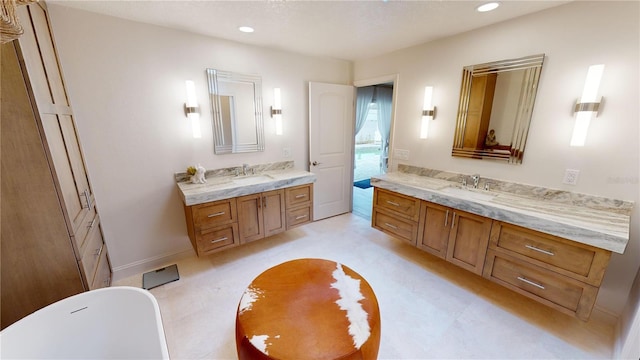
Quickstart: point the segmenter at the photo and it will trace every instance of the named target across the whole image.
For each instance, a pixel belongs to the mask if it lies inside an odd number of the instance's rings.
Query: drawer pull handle
[[[98,218],[94,218],[90,223],[88,226],[89,230],[90,229],[94,226],[97,219]]]
[[[299,194],[301,195],[296,195],[295,198],[297,199],[306,197],[306,194]]]
[[[207,217],[210,218],[223,215],[226,213],[223,211],[221,212],[220,212],[208,215]]]
[[[298,216],[294,219],[297,220],[303,219],[307,217],[307,215],[300,215],[302,216]]]
[[[525,245],[526,248],[542,253],[548,255],[553,256],[556,255],[552,252],[541,249],[530,245]]]
[[[90,211],[92,210],[92,206],[91,195],[89,191],[89,189],[85,189],[83,193],[86,203],[86,208]],[[85,206],[82,207],[85,208]]]
[[[400,206],[399,203],[393,202],[388,200],[386,201],[389,205],[390,204],[397,207]]]
[[[452,222],[451,228],[453,229],[455,226],[456,213],[454,212],[453,211]]]
[[[444,227],[447,227],[448,222],[449,210],[446,210],[445,218]]]
[[[522,277],[517,277],[517,279],[523,282],[541,289],[544,290],[545,290],[545,287],[542,285],[534,282]]]
[[[95,250],[94,255],[94,256],[99,257],[101,254],[103,248],[101,245],[101,247]]]
[[[223,241],[228,240],[228,237],[224,237],[216,240],[212,240],[211,243],[213,244]]]
[[[390,228],[395,229],[397,230],[398,228],[397,226],[387,223],[385,223],[385,227],[386,226]]]

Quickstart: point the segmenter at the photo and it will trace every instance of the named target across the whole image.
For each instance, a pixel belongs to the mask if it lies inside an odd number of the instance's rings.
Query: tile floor
[[[177,262],[181,280],[150,290],[159,301],[171,359],[235,359],[234,321],[239,299],[247,285],[264,270],[288,260],[307,257],[335,260],[348,266],[366,278],[376,293],[381,311],[382,332],[379,359],[473,358],[478,359],[578,359],[611,358],[613,326],[598,318],[596,312],[589,322],[583,322],[548,308],[388,236],[370,227],[370,221],[349,213],[309,224],[269,238],[206,257],[190,257]],[[142,274],[117,281],[116,285],[141,286]]]

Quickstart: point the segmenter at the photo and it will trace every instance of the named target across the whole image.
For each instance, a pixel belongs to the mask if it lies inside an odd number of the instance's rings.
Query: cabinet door
[[[262,194],[254,194],[250,195],[244,196],[237,198],[238,220],[240,243],[245,243],[259,239],[264,237],[264,226],[263,219],[262,198]]]
[[[446,259],[452,263],[482,276],[485,257],[487,250],[492,224],[492,220],[481,216],[455,210],[452,217],[450,234],[448,241],[447,255]]]
[[[60,194],[63,200],[73,237],[77,231],[87,224],[83,223],[92,206],[93,200],[76,131],[71,108],[68,101],[54,44],[51,34],[46,13],[41,4],[18,7],[19,15],[23,24],[29,24],[33,26],[25,26],[25,34],[19,39],[19,44],[24,57],[24,61],[30,80],[33,84],[35,100],[44,131],[48,150],[53,162]]]
[[[453,212],[450,208],[427,202],[422,202],[422,211],[425,215],[424,229],[418,246],[419,248],[439,257],[445,259],[447,252],[447,247],[450,230],[451,220]]]
[[[265,237],[279,233],[286,230],[285,213],[285,199],[284,190],[275,190],[273,191],[262,193],[263,209],[264,233]]]

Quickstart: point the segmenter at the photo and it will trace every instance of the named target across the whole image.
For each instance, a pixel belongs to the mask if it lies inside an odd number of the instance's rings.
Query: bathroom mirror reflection
[[[213,69],[207,69],[209,92],[212,106],[214,150],[215,154],[225,154],[264,151],[264,133],[262,113],[261,76],[230,72]]]
[[[491,159],[504,161],[514,164],[522,163],[526,141],[536,96],[539,79],[545,55],[540,54],[521,58],[504,60],[481,64],[467,66],[463,68],[460,101],[452,151],[452,156],[479,159]]]

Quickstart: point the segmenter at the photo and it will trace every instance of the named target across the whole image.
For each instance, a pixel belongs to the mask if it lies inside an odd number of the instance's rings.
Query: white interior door
[[[349,212],[351,208],[351,198],[353,169],[354,87],[345,85],[309,82],[309,141],[310,171],[317,175],[317,180],[314,186],[314,221],[344,213]]]

